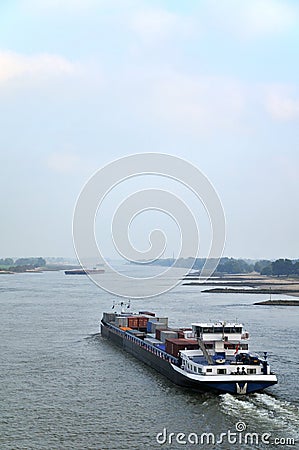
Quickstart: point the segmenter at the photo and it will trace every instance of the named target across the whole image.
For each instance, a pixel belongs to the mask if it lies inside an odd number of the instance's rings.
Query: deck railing
[[[164,360],[166,360],[174,364],[178,365],[178,359],[170,355],[166,352],[156,347],[155,346],[145,342],[141,339],[131,334],[126,331],[119,329],[118,327],[111,324],[110,323],[102,322],[104,326],[105,326],[112,330],[113,332],[126,339],[133,342],[143,348],[149,352],[154,354]]]

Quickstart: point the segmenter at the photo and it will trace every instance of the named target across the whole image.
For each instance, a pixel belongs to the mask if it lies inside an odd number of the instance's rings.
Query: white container
[[[162,344],[163,343],[159,340],[152,338],[146,338],[145,337],[144,342],[149,344],[152,345]]]
[[[194,338],[193,331],[189,330],[185,330],[187,331],[184,331],[184,337],[185,339],[189,339]]]
[[[153,339],[157,338],[156,337],[155,333],[147,333],[146,336],[146,338]]]
[[[155,323],[152,323],[151,329],[152,333],[155,333],[157,329],[165,329],[166,327],[165,323],[163,322],[159,322]]]
[[[104,312],[103,315],[103,319],[104,321],[109,323],[110,322],[114,322],[116,317],[116,314],[114,313],[110,313]]]
[[[127,317],[123,317],[119,316],[120,317],[116,317],[116,323],[118,327],[127,327],[128,325],[128,319]]]
[[[160,339],[164,344],[166,339],[177,339],[178,337],[178,333],[173,331],[172,331],[165,330],[160,332]]]
[[[155,317],[155,321],[159,322],[160,323],[164,323],[166,329],[168,326],[168,318],[166,317]]]

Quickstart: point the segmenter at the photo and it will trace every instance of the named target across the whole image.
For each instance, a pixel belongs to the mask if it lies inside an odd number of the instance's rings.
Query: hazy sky
[[[0,147],[1,187],[0,256],[73,255],[72,234],[72,217],[75,201],[84,183],[93,172],[113,159],[133,153],[152,152],[165,152],[185,158],[200,168],[209,178],[221,197],[227,220],[227,239],[225,252],[226,256],[258,258],[299,257],[298,167],[299,153],[299,5],[298,1],[278,0],[184,0],[2,0],[0,8],[0,106],[1,124]],[[145,229],[139,217],[141,231],[135,223],[137,241]],[[104,252],[113,255],[112,248],[107,242]],[[160,222],[155,213],[147,223]]]

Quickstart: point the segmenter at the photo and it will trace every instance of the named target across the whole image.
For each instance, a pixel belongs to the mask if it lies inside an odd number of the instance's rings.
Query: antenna
[[[129,309],[131,305],[130,300],[130,298],[127,302],[125,301],[121,301],[119,302],[113,301],[112,309],[116,308],[117,307],[121,307],[121,313],[125,313],[125,309]]]

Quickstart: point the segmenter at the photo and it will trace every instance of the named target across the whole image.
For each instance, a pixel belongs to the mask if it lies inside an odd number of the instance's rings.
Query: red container
[[[139,321],[138,316],[129,316],[128,319],[128,327],[135,329],[138,329]]]
[[[128,327],[136,329],[143,328],[141,329],[146,329],[149,318],[143,316],[139,316],[135,315],[137,316],[129,316],[128,319]]]
[[[138,319],[138,324],[139,328],[145,328],[147,327],[147,323],[149,319],[149,318],[141,316]]]
[[[199,348],[197,340],[187,339],[183,339],[177,338],[179,339],[166,339],[165,343],[166,345],[166,352],[172,355],[173,356],[178,357],[179,351],[182,350],[186,349],[190,350]]]

